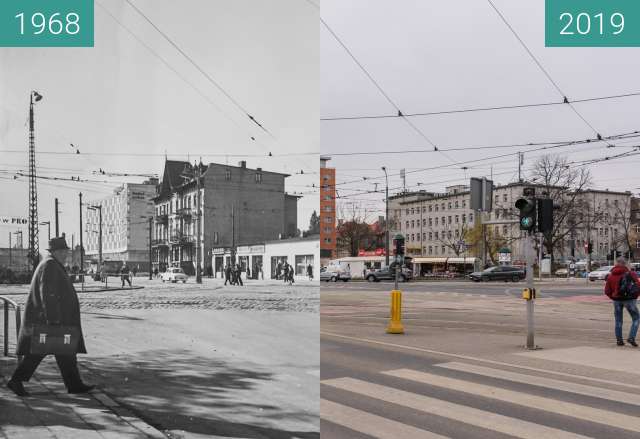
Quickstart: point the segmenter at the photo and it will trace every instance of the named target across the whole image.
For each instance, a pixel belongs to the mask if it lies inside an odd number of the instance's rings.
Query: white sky
[[[143,11],[231,95],[272,133],[275,140],[257,127],[129,6],[122,0],[96,0],[94,48],[0,48],[0,151],[19,150],[19,154],[3,152],[0,161],[0,216],[28,216],[28,184],[26,179],[10,180],[17,169],[28,170],[28,99],[31,89],[41,92],[45,98],[36,107],[36,133],[38,174],[43,175],[108,180],[106,184],[38,181],[40,221],[53,220],[54,198],[59,197],[61,205],[61,231],[78,236],[78,192],[83,191],[85,201],[101,198],[123,181],[141,182],[144,178],[105,177],[92,174],[100,168],[113,172],[161,174],[166,151],[170,158],[196,160],[202,154],[221,154],[220,158],[203,156],[203,161],[235,164],[246,159],[248,167],[293,174],[287,181],[287,191],[306,194],[299,202],[299,229],[307,229],[312,211],[318,209],[317,181],[318,177],[319,128],[318,124],[319,52],[318,10],[303,0],[258,1],[254,0],[191,0],[179,2],[164,0],[132,0]],[[105,8],[180,74],[172,71],[106,13]],[[153,157],[110,156],[90,155],[101,152],[156,153]],[[0,245],[7,245],[8,233],[17,228],[2,226],[0,230]],[[73,152],[70,142],[79,147],[81,155],[47,155],[42,152]],[[45,226],[40,229],[40,243],[47,242]],[[202,96],[179,77],[185,78],[207,97]],[[260,157],[239,158],[232,154],[256,154]],[[284,157],[280,155],[292,153],[315,153]]]
[[[561,101],[561,97],[486,1],[464,0],[450,2],[359,0],[323,0],[321,16],[404,113],[439,111],[464,108]],[[570,100],[640,91],[640,48],[544,48],[544,2],[493,1]],[[441,191],[448,185],[468,183],[470,176],[490,176],[492,164],[495,183],[506,183],[517,178],[517,157],[488,160],[460,169],[464,165],[410,174],[411,170],[453,163],[444,154],[430,152],[398,155],[334,156],[331,162],[337,169],[338,192],[369,211],[371,220],[383,213],[384,183],[383,165],[389,169],[391,188],[401,187],[400,168],[407,168],[407,188]],[[523,109],[410,118],[440,148],[583,139],[595,135],[567,106]],[[321,27],[321,117],[388,114],[395,114],[395,110],[372,84],[326,29]],[[395,119],[321,122],[323,155],[351,151],[379,151],[403,149],[431,149],[427,142],[408,127],[402,119]],[[640,129],[639,97],[575,104],[579,112],[604,136]],[[590,165],[596,188],[640,192],[639,157]],[[581,160],[621,153],[631,148],[608,149],[601,143],[556,149],[571,160]],[[446,152],[454,162],[477,159],[518,151],[514,148],[478,151]],[[525,155],[525,169],[531,166],[538,152]],[[356,190],[375,190],[374,181],[379,183],[377,194],[361,195]],[[619,145],[639,145],[639,138]],[[363,182],[363,175],[379,179]]]

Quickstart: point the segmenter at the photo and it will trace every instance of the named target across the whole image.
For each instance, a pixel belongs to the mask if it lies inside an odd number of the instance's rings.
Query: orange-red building
[[[320,237],[321,261],[325,261],[336,257],[336,211],[335,168],[328,167],[327,163],[331,158],[327,156],[320,156],[320,162]]]

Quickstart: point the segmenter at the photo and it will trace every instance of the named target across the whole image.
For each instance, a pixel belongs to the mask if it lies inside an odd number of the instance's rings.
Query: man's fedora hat
[[[67,249],[68,250],[69,248],[66,242],[66,241],[65,237],[54,237],[49,240],[49,246],[48,250],[51,251]]]

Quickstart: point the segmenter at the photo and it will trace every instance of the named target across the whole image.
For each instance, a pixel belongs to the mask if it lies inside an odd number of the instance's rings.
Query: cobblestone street
[[[135,278],[134,284],[145,288],[83,293],[77,285],[81,304],[83,328],[89,354],[79,356],[81,370],[87,381],[99,384],[101,391],[120,407],[111,415],[92,419],[82,401],[64,399],[66,405],[78,413],[85,424],[57,419],[46,409],[48,400],[60,400],[64,396],[37,390],[61,388],[60,379],[53,358],[47,358],[33,380],[26,385],[36,393],[24,407],[47,428],[34,429],[33,419],[20,425],[22,417],[9,414],[11,434],[21,431],[27,437],[86,437],[88,425],[99,433],[116,428],[117,413],[123,410],[170,438],[227,437],[272,438],[319,438],[319,288],[317,283],[302,281],[290,286],[274,281],[249,281],[244,287],[224,286],[220,279],[205,279],[200,286],[191,279],[185,284],[164,284],[159,280]],[[25,301],[27,288],[23,286],[0,287],[0,295],[7,295],[20,304]],[[16,363],[11,359],[2,363],[2,375],[6,378]],[[64,425],[64,435],[55,434],[48,424]],[[14,398],[3,385],[1,397]],[[129,437],[147,437],[145,432]],[[11,349],[14,341],[12,328]]]

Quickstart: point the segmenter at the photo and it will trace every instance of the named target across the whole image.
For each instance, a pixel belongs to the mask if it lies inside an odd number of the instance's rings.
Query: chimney
[[[260,167],[256,169],[259,173],[260,172],[262,171],[262,168]]]
[[[240,161],[238,165],[240,166],[238,167],[245,168],[246,168],[246,161]]]

